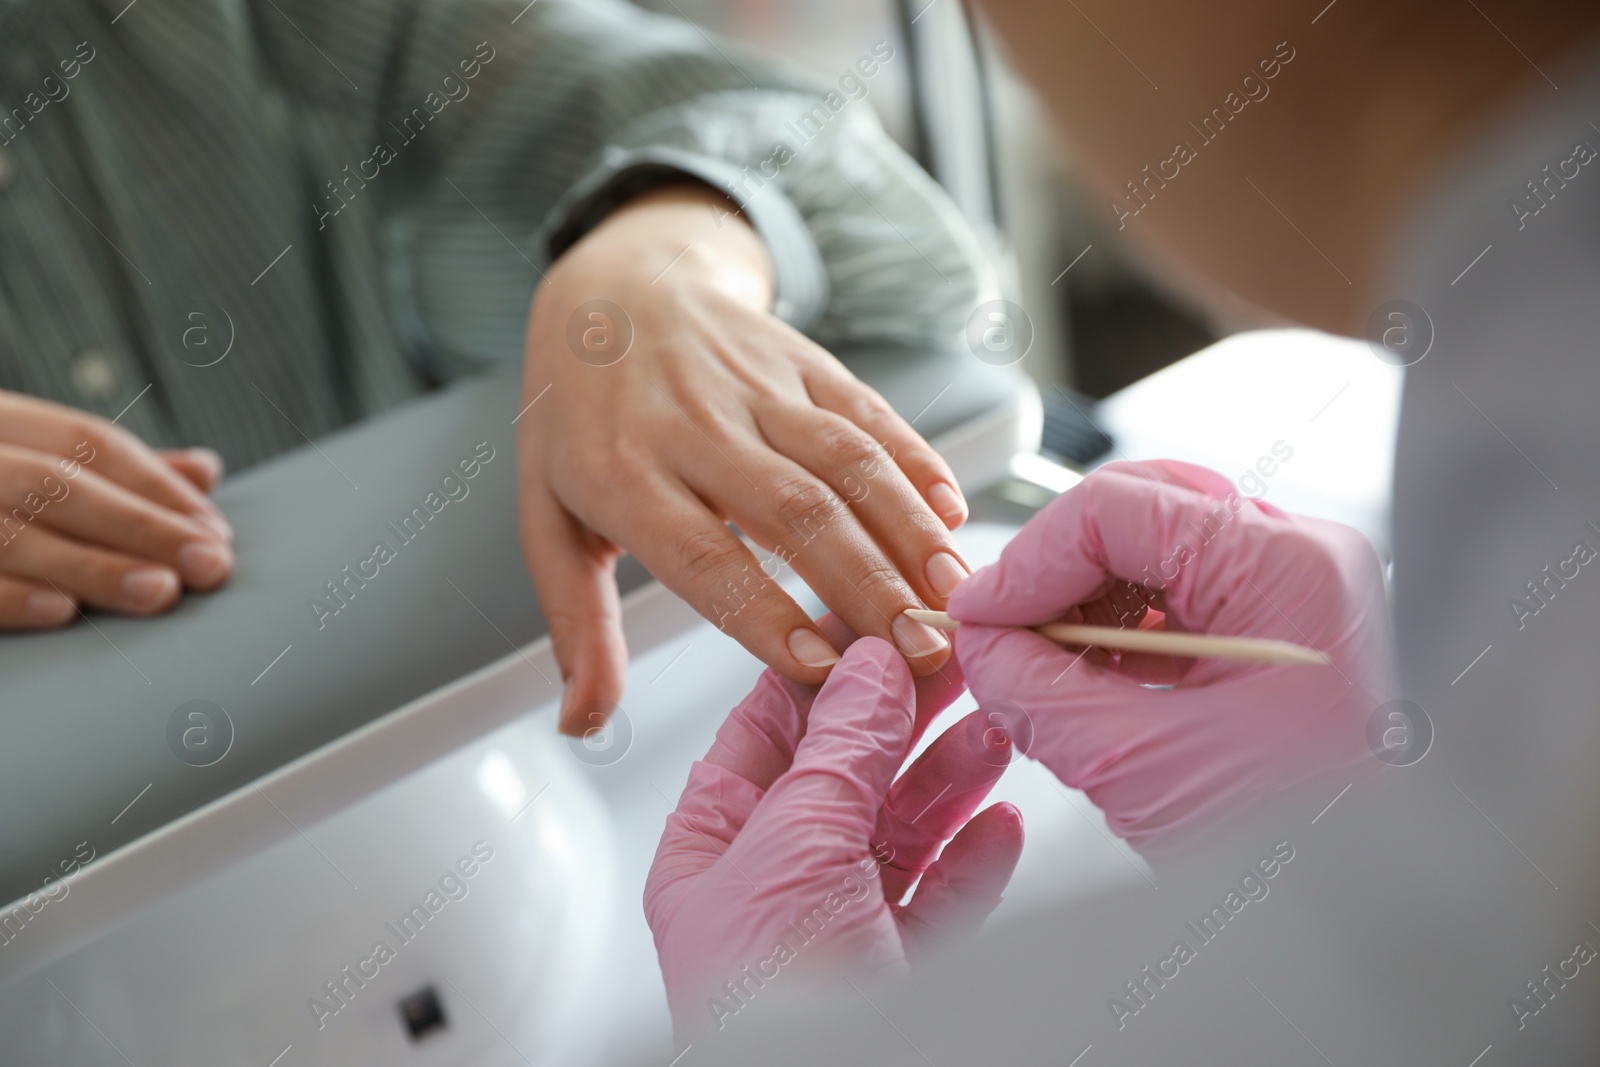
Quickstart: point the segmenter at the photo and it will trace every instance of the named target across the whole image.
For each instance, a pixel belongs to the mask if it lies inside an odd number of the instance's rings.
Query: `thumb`
[[[1261,559],[1301,559],[1307,539],[1293,522],[1248,503],[1236,491],[1213,497],[1222,478],[1184,464],[1115,463],[1095,471],[1032,518],[1002,552],[1000,560],[963,581],[950,598],[948,611],[959,620],[990,625],[1030,626],[1055,619],[1072,606],[1096,599],[1117,587],[1140,586],[1166,594],[1162,608],[1183,629],[1207,631],[1217,612],[1237,599],[1242,574]]]
[[[787,857],[803,856],[808,867],[852,862],[867,854],[870,837],[890,786],[910,747],[915,697],[912,676],[901,655],[884,640],[864,637],[847,650],[812,703],[805,735],[796,749],[792,766],[770,788],[739,839],[770,854],[773,842],[783,842]]]

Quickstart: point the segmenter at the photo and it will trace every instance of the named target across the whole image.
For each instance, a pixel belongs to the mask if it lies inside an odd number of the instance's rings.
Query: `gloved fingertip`
[[[994,599],[994,587],[998,581],[1002,564],[996,563],[978,569],[957,585],[947,601],[947,612],[959,621],[981,616],[984,607]]]
[[[915,714],[915,691],[906,662],[889,642],[876,637],[864,637],[846,649],[813,701],[802,747],[820,734],[835,734],[858,739],[866,734],[878,734],[885,744],[908,743]],[[803,759],[797,751],[795,763]]]
[[[993,822],[996,832],[1014,836],[1019,849],[1025,838],[1024,819],[1020,808],[1010,802],[1001,801],[982,812],[979,817],[985,817]]]
[[[999,904],[1020,858],[1023,843],[1021,813],[1012,805],[1000,802],[977,814],[948,842],[939,858],[927,869],[915,894],[899,915],[903,932],[908,936],[907,951],[919,955],[939,942],[964,937],[976,931]]]
[[[896,653],[884,648],[855,650],[862,641],[836,666],[809,709],[804,734],[795,749],[792,763],[774,780],[744,830],[754,840],[781,840],[797,825],[805,825],[806,848],[818,854],[830,848],[850,856],[866,848],[887,793],[909,749],[913,723],[912,687],[908,672]]]
[[[1024,822],[1020,809],[1008,802],[998,802],[976,814],[952,840],[944,854],[950,858],[949,871],[951,885],[997,896],[1009,880],[1022,852],[1025,837]]]
[[[822,694],[837,692],[842,689],[863,686],[909,690],[912,683],[911,671],[901,653],[887,641],[874,637],[865,637],[857,640],[848,647],[824,684]]]

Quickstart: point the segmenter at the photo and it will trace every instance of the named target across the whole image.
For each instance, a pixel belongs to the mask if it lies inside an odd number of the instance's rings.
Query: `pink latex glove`
[[[915,734],[963,690],[954,666],[914,682],[902,656],[881,639],[863,638],[850,645],[821,689],[791,682],[769,670],[725,722],[705,760],[695,763],[676,811],[670,816],[645,888],[645,915],[653,932],[676,1030],[682,1035],[706,1026],[719,1030],[770,986],[793,988],[820,974],[858,974],[902,966],[935,939],[973,932],[999,902],[1023,846],[1020,812],[999,803],[972,817],[1011,757],[1010,745],[975,713],[949,729],[896,781]],[[842,647],[840,626],[826,619],[822,628]],[[899,903],[919,874],[923,878],[910,903]]]
[[[1357,531],[1335,523],[1293,515],[1238,495],[1222,475],[1178,461],[1108,464],[1036,515],[992,564],[958,586],[948,609],[961,622],[956,655],[983,710],[1011,720],[1018,746],[1104,810],[1110,827],[1146,855],[1161,854],[1278,792],[1359,763],[1378,768],[1365,736],[1368,718],[1389,699],[1389,629],[1380,567],[1373,548]],[[1066,649],[1022,628],[1054,620],[1272,638],[1311,646],[1331,656],[1334,666],[1275,666]]]

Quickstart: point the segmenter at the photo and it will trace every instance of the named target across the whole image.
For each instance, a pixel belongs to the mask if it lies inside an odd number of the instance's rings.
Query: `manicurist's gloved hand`
[[[623,206],[561,256],[537,291],[529,320],[523,402],[529,406],[518,421],[523,547],[566,684],[561,729],[575,735],[600,726],[622,694],[626,665],[613,566],[623,550],[770,667],[799,682],[820,683],[837,657],[814,623],[728,527],[729,522],[800,575],[836,615],[860,633],[894,642],[918,676],[938,668],[951,654],[945,637],[901,614],[907,608],[938,606],[967,572],[948,534],[967,514],[949,467],[911,427],[826,351],[772,314],[772,266],[759,235],[720,193],[688,185],[647,194]]]
[[[998,903],[1023,846],[1021,816],[1013,806],[999,803],[972,817],[1010,758],[1010,744],[975,713],[950,728],[898,779],[894,778],[921,727],[962,690],[954,668],[914,681],[899,653],[881,640],[866,637],[851,644],[821,689],[799,685],[768,671],[724,724],[706,758],[694,765],[676,811],[670,816],[645,888],[645,912],[656,942],[676,1030],[719,1029],[753,1002],[823,974],[857,975],[901,966],[935,940],[974,931]],[[909,903],[899,902],[919,874],[922,879]]]
[[[1239,495],[1225,478],[1205,469],[1171,461],[1110,464],[1092,474],[1033,518],[991,567],[983,568],[957,590],[948,610],[962,622],[955,647],[968,682],[984,711],[1030,720],[1033,738],[1015,724],[1017,741],[1068,785],[1083,790],[1106,814],[1110,827],[1146,855],[1165,852],[1275,793],[1356,763],[1375,763],[1364,736],[1368,717],[1392,696],[1388,682],[1388,623],[1380,567],[1373,548],[1358,532],[1336,523],[1291,515]],[[1316,648],[1332,658],[1333,666],[1276,666],[1065,649],[1023,628],[1055,620],[1280,639]]]
[[[206,449],[155,452],[134,435],[104,418],[36,398],[0,390],[0,630],[46,629],[67,624],[83,606],[135,615],[153,615],[174,606],[185,589],[210,590],[224,583],[233,571],[232,530],[208,494],[221,476],[221,458]]]

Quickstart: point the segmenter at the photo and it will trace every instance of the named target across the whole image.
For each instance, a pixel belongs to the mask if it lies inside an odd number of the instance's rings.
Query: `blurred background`
[[[1078,196],[1071,155],[1054,139],[1034,97],[1011,73],[992,37],[959,0],[636,0],[642,7],[684,17],[797,62],[825,80],[834,81],[880,40],[892,42],[897,54],[874,79],[868,100],[894,138],[947,187],[1008,263],[1007,295],[1028,310],[1037,338],[1024,366],[1042,383],[1047,406],[1067,403],[1053,384],[1097,400],[1213,342],[1221,332],[1153,291],[1116,253],[1103,228],[1105,215]]]

